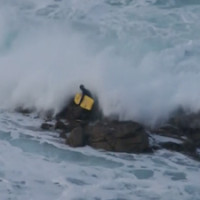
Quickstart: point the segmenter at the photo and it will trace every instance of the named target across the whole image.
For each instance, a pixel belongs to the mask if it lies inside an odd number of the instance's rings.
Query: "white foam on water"
[[[89,147],[79,148],[71,148],[64,144],[63,140],[58,138],[58,133],[42,131],[39,128],[40,120],[32,116],[22,116],[19,114],[10,113],[1,111],[0,124],[2,128],[0,130],[0,190],[2,199],[40,199],[57,199],[62,200],[67,199],[71,200],[84,199],[124,199],[128,200],[135,199],[159,199],[163,200],[176,199],[180,199],[187,200],[192,199],[199,200],[199,170],[200,164],[181,154],[164,150],[158,152],[154,154],[141,155],[132,154],[107,152],[95,150]]]

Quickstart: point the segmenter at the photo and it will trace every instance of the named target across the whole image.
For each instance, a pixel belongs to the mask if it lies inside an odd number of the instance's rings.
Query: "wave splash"
[[[1,64],[0,71],[0,108],[14,108],[18,106],[40,110],[54,109],[55,113],[59,111],[66,101],[78,91],[78,87],[81,82],[94,93],[98,95],[101,106],[105,115],[118,114],[121,120],[131,119],[151,124],[167,119],[170,113],[180,106],[194,112],[200,109],[200,100],[199,79],[200,74],[199,65],[199,51],[200,43],[199,28],[200,6],[194,3],[189,5],[185,4],[172,7],[163,7],[161,1],[118,1],[118,4],[114,4],[110,1],[93,1],[89,0],[85,3],[78,1],[22,1],[15,3],[8,1],[1,3],[0,22],[1,27],[0,34],[0,60]]]

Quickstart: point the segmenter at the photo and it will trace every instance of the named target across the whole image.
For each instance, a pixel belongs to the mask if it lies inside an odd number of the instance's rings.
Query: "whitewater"
[[[200,111],[200,70],[199,66],[200,40],[200,2],[196,0],[91,0],[0,0],[0,200],[67,200],[177,200],[200,200],[200,163],[181,154],[164,150],[157,151],[153,154],[138,154],[114,153],[97,150],[87,147],[74,149],[67,146],[57,132],[43,131],[39,128],[43,120],[39,114],[52,109],[55,115],[78,90],[80,84],[84,84],[93,94],[97,95],[103,112],[107,116],[118,115],[120,120],[133,120],[152,126],[164,122],[177,108],[181,107],[190,112]],[[36,110],[31,115],[24,115],[14,112],[15,107],[21,107]]]

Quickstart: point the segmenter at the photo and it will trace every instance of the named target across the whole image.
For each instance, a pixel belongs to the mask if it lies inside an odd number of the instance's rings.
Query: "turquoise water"
[[[66,199],[73,200],[92,200],[96,199],[107,200],[130,200],[134,199],[139,200],[147,199],[170,200],[175,200],[179,199],[188,200],[192,199],[199,200],[200,190],[199,183],[200,163],[190,159],[183,155],[174,152],[164,151],[159,151],[154,154],[141,154],[137,155],[133,154],[105,152],[92,149],[88,147],[80,148],[71,148],[64,144],[64,141],[58,137],[58,133],[45,131],[40,130],[39,126],[42,120],[35,117],[38,115],[23,116],[20,114],[1,111],[0,122],[0,185],[1,199],[5,200],[9,199],[22,200],[31,199],[46,200],[62,200]]]

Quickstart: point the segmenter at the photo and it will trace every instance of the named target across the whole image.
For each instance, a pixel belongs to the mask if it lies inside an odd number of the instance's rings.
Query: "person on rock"
[[[81,104],[83,100],[85,95],[92,98],[91,92],[87,89],[84,87],[85,86],[81,84],[80,87],[81,92],[82,90],[82,95],[79,105]]]
[[[78,105],[80,106],[84,100],[84,97],[87,96],[91,98],[93,98],[90,91],[89,90],[85,88],[83,84],[80,85],[80,91],[81,89],[82,93],[80,101]],[[78,120],[89,120],[89,119],[91,115],[91,110],[89,110],[82,108],[81,112],[78,118]]]

